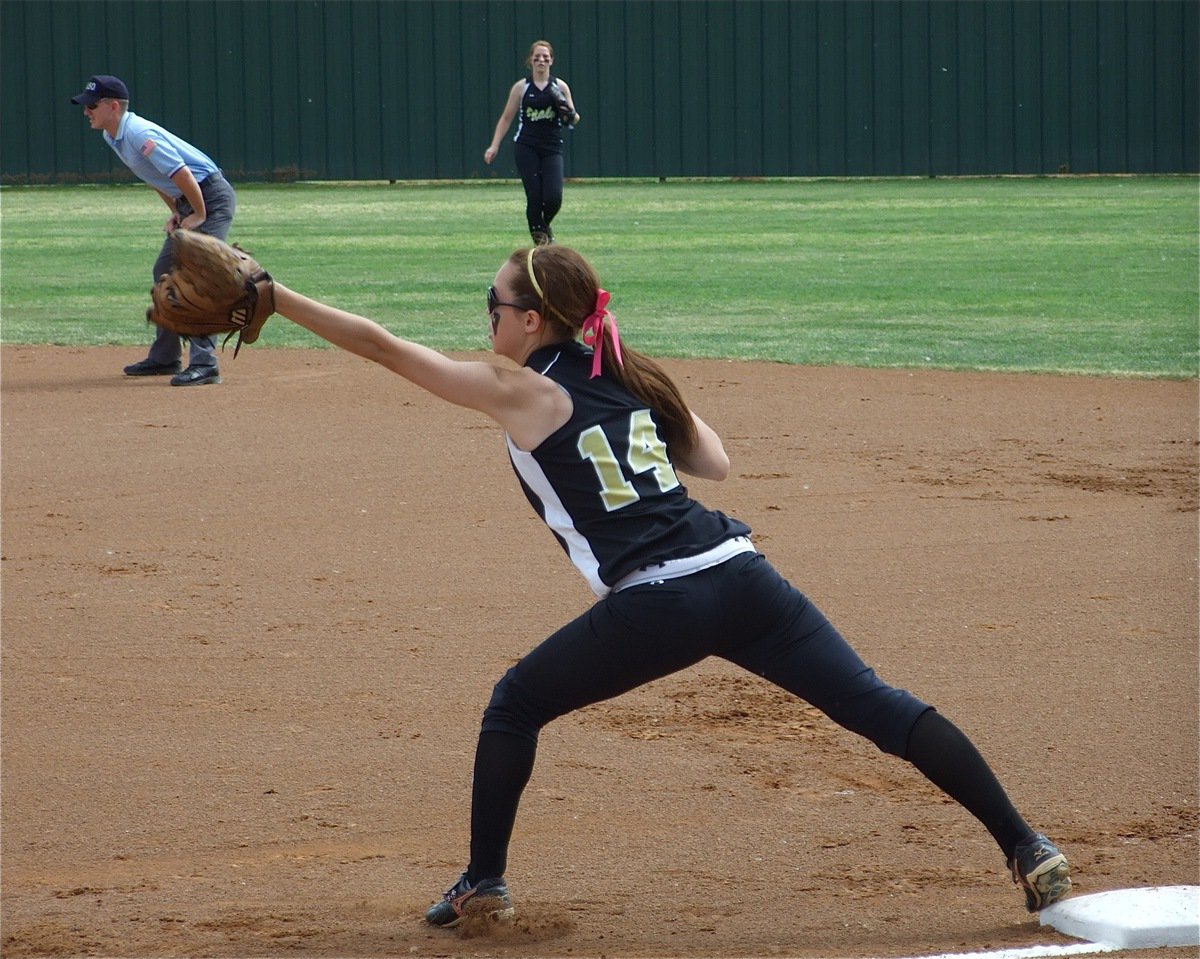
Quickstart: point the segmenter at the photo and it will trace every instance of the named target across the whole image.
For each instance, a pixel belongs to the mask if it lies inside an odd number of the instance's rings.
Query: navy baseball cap
[[[90,78],[83,92],[71,98],[72,103],[81,105],[92,106],[103,99],[129,100],[129,93],[127,87],[118,77],[106,75],[99,75]]]

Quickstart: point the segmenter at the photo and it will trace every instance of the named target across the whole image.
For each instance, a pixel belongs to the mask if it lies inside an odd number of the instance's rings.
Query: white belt
[[[612,588],[612,592],[618,592],[629,587],[646,583],[683,577],[720,564],[738,554],[758,552],[747,536],[738,536],[722,542],[715,547],[697,555],[651,564],[632,571],[617,582]]]

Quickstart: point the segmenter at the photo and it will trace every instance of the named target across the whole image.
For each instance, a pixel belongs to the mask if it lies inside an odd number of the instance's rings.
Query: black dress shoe
[[[158,363],[148,358],[126,366],[122,369],[125,375],[134,376],[172,375],[178,373],[182,364],[178,361],[171,363]]]
[[[186,386],[212,384],[219,384],[221,380],[218,368],[214,366],[189,366],[188,368],[172,377],[170,384],[174,386]]]

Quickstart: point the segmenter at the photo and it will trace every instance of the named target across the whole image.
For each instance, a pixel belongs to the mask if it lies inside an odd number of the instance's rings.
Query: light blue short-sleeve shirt
[[[104,132],[104,140],[139,179],[174,198],[181,196],[181,192],[170,178],[186,165],[199,183],[220,170],[212,159],[188,143],[161,127],[130,112],[126,112],[114,137]]]

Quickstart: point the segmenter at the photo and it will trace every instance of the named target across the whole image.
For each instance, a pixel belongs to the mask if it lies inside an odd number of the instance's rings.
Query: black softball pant
[[[515,162],[523,183],[526,199],[526,216],[530,232],[548,233],[551,222],[561,208],[563,198],[564,160],[562,152],[545,152],[518,142],[514,146]]]
[[[751,671],[819,708],[834,721],[909,762],[987,827],[1008,862],[1016,845],[1032,832],[975,746],[954,724],[906,690],[892,688],[877,677],[812,602],[780,576],[760,553],[743,553],[713,568],[678,579],[639,585],[611,595],[546,639],[500,679],[485,710],[475,760],[470,819],[470,882],[504,875],[517,807],[532,771],[541,727],[568,712],[608,699],[715,655]]]
[[[715,567],[682,578],[637,586],[609,596],[538,645],[501,679],[484,714],[475,761],[472,799],[470,881],[505,875],[507,851],[520,797],[532,772],[540,728],[561,715],[620,694],[715,655],[743,667],[816,706],[841,725],[872,740],[882,751],[903,757],[984,824],[1009,859],[1016,844],[1031,832],[972,743],[956,726],[907,691],[888,686],[867,666],[815,605],[779,575],[762,554],[741,554]]]

